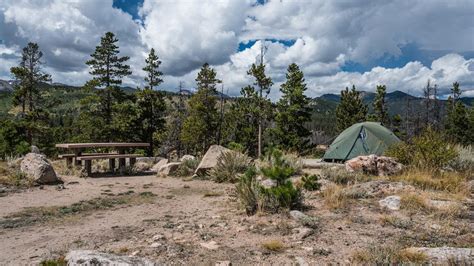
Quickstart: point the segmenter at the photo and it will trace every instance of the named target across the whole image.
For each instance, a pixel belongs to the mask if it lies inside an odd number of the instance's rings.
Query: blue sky
[[[175,90],[180,82],[191,88],[199,68],[206,62],[212,65],[232,95],[237,95],[242,87],[254,82],[246,73],[250,65],[256,62],[262,45],[268,47],[265,57],[267,72],[274,82],[271,98],[279,98],[279,85],[284,82],[287,65],[297,63],[305,74],[309,97],[329,93],[337,93],[345,87],[354,85],[361,90],[373,91],[378,84],[386,84],[389,91],[399,90],[420,95],[427,81],[437,84],[443,93],[447,93],[454,81],[459,81],[466,96],[474,96],[474,0],[408,0],[386,1],[373,0],[359,1],[330,1],[320,0],[306,1],[202,0],[198,1],[180,0],[94,0],[70,2],[59,0],[25,1],[5,0],[0,2],[0,61],[0,79],[10,79],[9,68],[18,63],[22,47],[29,41],[37,42],[44,53],[45,68],[55,81],[79,86],[91,78],[85,63],[105,32],[112,31],[118,36],[121,54],[129,56],[133,74],[124,79],[124,86],[142,86],[144,74],[142,70],[146,55],[151,48],[155,49],[162,61],[162,72],[166,75],[160,89]]]

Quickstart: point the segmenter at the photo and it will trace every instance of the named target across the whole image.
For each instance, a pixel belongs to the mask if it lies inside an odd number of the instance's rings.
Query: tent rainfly
[[[345,161],[361,155],[369,155],[371,154],[382,155],[385,150],[390,146],[400,141],[397,136],[387,128],[383,127],[380,123],[374,122],[361,122],[353,125],[343,131],[333,142],[325,153],[323,160],[326,161]]]

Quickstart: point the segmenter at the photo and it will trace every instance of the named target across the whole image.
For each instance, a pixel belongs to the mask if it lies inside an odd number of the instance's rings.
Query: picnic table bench
[[[82,165],[82,161],[84,161],[84,166],[88,176],[91,172],[92,160],[105,159],[109,159],[109,167],[111,172],[115,172],[115,160],[119,159],[119,170],[123,170],[125,167],[127,157],[129,160],[129,165],[132,166],[136,163],[136,158],[142,156],[138,154],[130,154],[126,153],[126,150],[132,148],[145,147],[149,147],[149,143],[66,143],[62,144],[56,144],[56,148],[70,149],[72,153],[58,155],[58,157],[66,160],[66,165],[71,166],[74,160],[74,165]],[[109,148],[114,149],[118,152],[108,153],[82,153],[86,149],[94,149],[96,148]]]

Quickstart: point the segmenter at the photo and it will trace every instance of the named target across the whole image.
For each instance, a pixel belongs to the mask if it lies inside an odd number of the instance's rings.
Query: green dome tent
[[[361,122],[353,125],[343,131],[333,142],[325,153],[323,160],[326,161],[345,161],[361,155],[366,155],[373,154],[380,155],[391,145],[401,141],[390,130],[384,127],[380,123],[374,122]]]

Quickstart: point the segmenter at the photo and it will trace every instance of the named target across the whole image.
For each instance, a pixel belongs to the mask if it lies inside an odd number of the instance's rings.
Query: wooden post
[[[92,175],[91,174],[91,162],[93,161],[89,160],[85,160],[85,167],[87,175],[88,176]]]
[[[129,160],[130,167],[133,167],[136,162],[136,158],[134,157],[130,157]]]
[[[113,158],[109,159],[109,170],[112,172],[116,171],[115,170],[115,160],[116,159]]]

